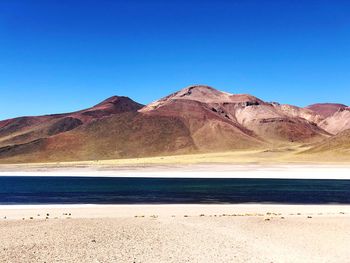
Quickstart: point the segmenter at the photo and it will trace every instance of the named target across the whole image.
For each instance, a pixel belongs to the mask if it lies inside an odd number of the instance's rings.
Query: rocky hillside
[[[317,104],[304,108],[276,103],[269,103],[248,94],[229,94],[204,85],[194,85],[181,90],[145,106],[135,102],[126,97],[112,97],[88,109],[71,113],[9,119],[0,122],[0,162],[38,162],[106,159],[181,154],[186,153],[215,152],[248,149],[261,149],[275,146],[308,144],[317,145],[332,139],[332,135],[347,128],[350,122],[349,109],[340,104]]]

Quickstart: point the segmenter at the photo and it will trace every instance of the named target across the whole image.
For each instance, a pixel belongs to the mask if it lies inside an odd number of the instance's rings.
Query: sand
[[[0,262],[6,262],[209,262],[337,262],[349,262],[350,254],[350,206],[335,206],[253,205],[148,205],[66,206],[0,206]]]

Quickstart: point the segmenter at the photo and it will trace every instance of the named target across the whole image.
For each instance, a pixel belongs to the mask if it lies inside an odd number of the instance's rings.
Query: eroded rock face
[[[301,118],[306,120],[310,122],[318,124],[319,123],[324,119],[324,117],[316,112],[310,109],[297,107],[292,105],[284,104],[273,104],[274,107],[285,114],[286,115],[290,117],[297,118]]]
[[[189,120],[195,116],[200,107],[200,116],[209,119],[214,117],[223,122],[229,123],[247,135],[265,141],[271,141],[275,140],[282,141],[308,141],[327,136],[326,132],[311,123],[318,122],[323,118],[310,110],[288,105],[282,105],[275,103],[267,103],[258,98],[248,94],[233,94],[219,91],[207,86],[197,85],[181,90],[148,105],[139,111],[146,114],[154,114],[184,116]],[[198,110],[186,110],[184,105],[188,105],[196,103]],[[267,123],[273,124],[274,128],[272,129],[266,127]],[[293,133],[293,129],[298,130],[298,133]],[[293,123],[294,127],[290,127],[290,123]],[[190,127],[196,127],[194,124]]]
[[[319,125],[322,128],[332,134],[337,134],[348,129],[350,129],[350,107],[344,107],[339,109],[337,109],[339,110],[332,115],[322,121]]]

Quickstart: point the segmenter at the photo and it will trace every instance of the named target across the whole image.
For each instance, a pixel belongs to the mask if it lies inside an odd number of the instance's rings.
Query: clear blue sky
[[[128,0],[100,1],[48,0],[36,1],[0,0],[0,119],[19,116],[72,111],[90,106],[112,95],[126,95],[141,103],[147,103],[191,84],[205,84],[233,93],[249,93],[268,101],[276,101],[302,106],[316,102],[341,102],[350,105],[350,1],[294,0],[211,0],[180,0],[166,1]]]

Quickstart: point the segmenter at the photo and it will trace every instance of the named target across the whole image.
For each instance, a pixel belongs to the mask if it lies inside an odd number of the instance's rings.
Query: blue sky
[[[298,0],[226,0],[207,1],[187,0],[160,1],[148,0],[83,1],[51,0],[36,1],[0,0],[0,119],[26,115],[33,115],[71,111],[91,106],[112,95],[124,95],[142,103],[148,103],[191,84],[206,84],[222,90],[234,93],[249,93],[268,101],[275,101],[303,106],[316,102],[339,102],[350,104],[350,1]]]

